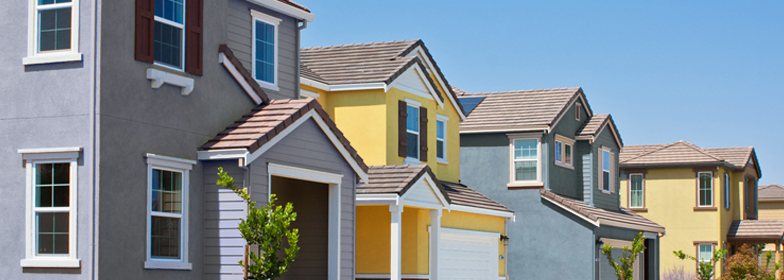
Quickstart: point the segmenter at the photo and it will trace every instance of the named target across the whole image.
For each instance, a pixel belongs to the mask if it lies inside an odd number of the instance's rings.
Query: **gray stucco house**
[[[623,143],[610,114],[598,115],[593,113],[581,88],[568,88],[487,93],[468,93],[455,88],[469,114],[460,127],[460,157],[463,182],[480,192],[515,211],[517,219],[508,229],[509,245],[508,262],[509,274],[512,279],[617,279],[607,257],[601,254],[602,244],[610,244],[616,247],[629,246],[639,232],[644,232],[646,250],[638,257],[635,279],[658,279],[659,241],[666,231],[663,227],[620,206],[618,156]],[[619,256],[622,250],[614,249],[614,256]]]
[[[314,100],[299,100],[299,34],[315,16],[306,8],[289,0],[146,0],[124,1],[77,0],[25,0],[7,2],[0,14],[0,22],[7,30],[1,43],[0,94],[4,109],[0,111],[0,167],[7,171],[0,175],[0,237],[0,279],[242,279],[242,270],[236,263],[244,254],[244,241],[238,237],[237,224],[246,211],[233,193],[215,187],[217,167],[222,166],[259,201],[265,201],[270,192],[279,194],[280,202],[294,202],[302,231],[316,233],[301,237],[303,250],[287,279],[354,279],[354,194],[358,180],[367,178],[367,166]]]

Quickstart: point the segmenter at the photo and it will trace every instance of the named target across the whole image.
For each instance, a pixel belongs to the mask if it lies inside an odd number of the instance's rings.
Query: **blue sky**
[[[782,150],[784,110],[784,16],[784,1],[515,1],[337,0],[298,0],[315,14],[316,18],[301,35],[304,47],[422,38],[451,84],[470,92],[478,92],[582,86],[595,113],[612,113],[625,144],[656,144],[684,140],[702,147],[755,147],[763,172],[760,184],[784,184],[784,154]]]

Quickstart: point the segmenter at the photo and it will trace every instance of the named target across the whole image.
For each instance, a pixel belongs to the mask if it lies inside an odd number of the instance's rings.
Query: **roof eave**
[[[312,22],[316,16],[314,14],[281,2],[273,0],[247,0],[247,1],[263,6],[272,10],[295,18],[301,20],[305,20],[308,22]]]

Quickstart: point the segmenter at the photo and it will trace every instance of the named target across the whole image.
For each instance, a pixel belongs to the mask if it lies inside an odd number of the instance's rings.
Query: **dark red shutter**
[[[427,109],[423,107],[420,107],[420,161],[428,161],[428,145],[427,147],[428,139],[428,124]]]
[[[202,75],[203,65],[202,53],[203,53],[202,45],[203,37],[203,0],[187,0],[186,7],[186,26],[185,63],[185,71],[192,74],[198,75]]]
[[[399,153],[398,153],[400,157],[407,157],[407,103],[404,101],[399,101],[398,128],[399,138],[398,136],[399,146],[398,144]]]
[[[135,59],[153,64],[154,59],[153,52],[154,47],[153,44],[154,20],[154,0],[136,0],[136,13],[135,36]]]

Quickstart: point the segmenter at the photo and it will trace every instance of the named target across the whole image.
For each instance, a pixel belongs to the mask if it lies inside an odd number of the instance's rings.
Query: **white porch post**
[[[441,225],[442,209],[437,209],[435,210],[430,210],[431,223],[430,230],[430,248],[429,261],[430,265],[429,268],[430,280],[438,280],[439,278],[438,272],[439,266],[438,259],[439,261],[440,241],[440,233]]]
[[[403,205],[399,206],[390,206],[391,221],[390,225],[391,235],[390,245],[391,243],[390,259],[391,263],[390,270],[390,280],[401,280],[402,276],[401,265],[401,253],[402,219]]]

